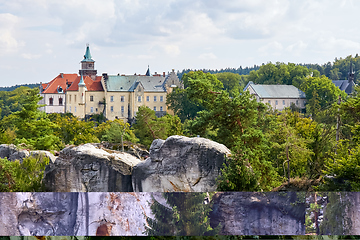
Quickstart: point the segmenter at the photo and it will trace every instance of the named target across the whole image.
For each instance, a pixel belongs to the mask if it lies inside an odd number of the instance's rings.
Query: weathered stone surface
[[[213,198],[213,210],[210,216],[211,222],[211,226],[215,227],[220,223],[222,227],[220,235],[305,235],[305,203],[298,204],[297,193],[293,192],[281,193],[233,192],[227,192],[225,193],[217,193]]]
[[[51,163],[46,167],[44,179],[45,186],[47,191],[60,192],[127,192],[132,191],[131,176],[133,167],[141,161],[130,154],[101,149],[92,144],[86,144],[75,147],[73,146],[65,148],[61,151],[59,156],[54,163]]]
[[[222,167],[225,160],[225,156],[230,156],[230,151],[226,146],[204,138],[190,138],[182,136],[171,136],[166,141],[158,139],[154,140],[150,148],[150,157],[145,160],[134,167],[133,172],[133,177],[132,181],[134,191],[139,192],[166,192],[168,191],[199,192],[216,191],[216,179],[219,175]]]
[[[141,193],[58,193],[0,193],[0,235],[15,236],[94,236],[98,235],[107,236],[143,235],[146,223],[145,216],[153,217],[149,205],[152,201],[151,194]]]
[[[30,156],[37,157],[47,157],[51,160],[50,161],[54,162],[56,158],[53,154],[48,151],[39,150],[33,151],[32,151],[25,149],[18,149],[15,145],[11,144],[10,145],[6,144],[1,144],[0,147],[0,158],[6,158],[11,161],[19,160],[22,164],[23,159]]]
[[[100,193],[96,192],[68,193],[46,193],[0,193],[0,235],[4,236],[94,236],[98,235],[105,236],[125,236],[144,235],[146,220],[146,216],[153,218],[151,211],[152,196],[163,205],[165,201],[161,193]],[[213,199],[213,211],[210,215],[211,226],[216,226],[220,223],[222,227],[220,235],[301,235],[305,234],[304,228],[305,210],[302,206],[290,205],[295,202],[292,195],[288,198],[282,193],[255,193],[237,192],[235,193],[217,193]],[[177,194],[191,194],[189,193],[173,193]],[[296,213],[302,210],[302,214]]]

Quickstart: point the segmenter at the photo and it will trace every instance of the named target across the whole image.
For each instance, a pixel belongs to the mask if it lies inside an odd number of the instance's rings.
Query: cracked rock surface
[[[230,150],[222,144],[203,138],[198,137],[194,138],[190,138],[182,136],[171,136],[164,141],[159,139],[154,140],[150,148],[150,157],[135,166],[132,175],[132,181],[134,192],[207,192],[216,190],[216,179],[219,175],[225,161],[225,156],[230,156]]]
[[[59,192],[129,192],[133,191],[131,181],[132,168],[137,164],[141,162],[141,160],[129,154],[110,150],[106,150],[92,144],[85,144],[76,147],[72,146],[66,148],[61,151],[59,156],[55,162],[51,162],[46,168],[44,176],[44,180],[46,191]]]

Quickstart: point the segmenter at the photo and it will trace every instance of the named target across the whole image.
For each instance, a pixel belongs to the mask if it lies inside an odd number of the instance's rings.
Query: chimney
[[[163,77],[165,77],[165,72],[163,72]]]
[[[63,77],[64,79],[64,77],[63,73],[60,73],[62,79]]]
[[[107,73],[102,73],[103,78],[106,80],[108,79],[108,77]]]

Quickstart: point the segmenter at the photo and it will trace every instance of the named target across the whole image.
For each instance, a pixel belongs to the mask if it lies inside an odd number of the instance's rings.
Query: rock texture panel
[[[132,170],[135,165],[141,162],[140,160],[132,155],[115,151],[107,150],[102,149],[92,144],[87,144],[74,147],[68,147],[62,150],[59,156],[54,163],[50,163],[46,168],[43,180],[47,191],[58,192],[129,192],[133,190],[131,178]]]
[[[228,192],[226,193],[217,193],[213,198],[213,211],[210,216],[211,222],[211,226],[215,227],[220,223],[222,227],[220,235],[305,235],[305,203],[299,204],[297,193],[293,192],[287,193],[274,193]]]
[[[154,140],[150,148],[150,157],[145,160],[134,167],[132,183],[135,192],[206,192],[216,190],[216,179],[219,175],[226,156],[230,156],[230,151],[226,146],[204,138],[190,138],[182,136],[171,136],[166,141],[158,139]]]
[[[94,236],[98,235],[105,236],[116,236],[143,235],[146,223],[145,216],[153,217],[149,205],[152,200],[151,194],[137,193],[96,193],[0,193],[0,201],[1,209],[0,222],[1,226],[0,231],[0,235],[21,236]]]

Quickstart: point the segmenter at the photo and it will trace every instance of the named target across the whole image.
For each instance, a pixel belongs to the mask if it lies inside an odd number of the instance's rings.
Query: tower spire
[[[146,76],[150,76],[149,64],[148,67],[146,74],[145,73]]]

